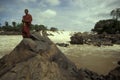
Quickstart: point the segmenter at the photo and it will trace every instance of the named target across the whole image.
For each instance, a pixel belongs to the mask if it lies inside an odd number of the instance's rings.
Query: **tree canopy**
[[[113,15],[113,19],[118,20],[119,17],[120,19],[120,8],[115,8],[117,9],[112,10],[110,14],[112,17]]]
[[[105,20],[101,20],[95,24],[94,30],[93,28],[92,31],[97,32],[99,34],[105,33],[112,34],[120,33],[120,20],[119,22],[120,14],[120,8],[117,8],[113,10],[110,12],[111,17],[112,16],[114,17],[111,19]]]
[[[8,21],[5,21],[4,25],[2,27],[0,24],[0,31],[4,32],[12,32],[14,35],[14,32],[20,34],[21,33],[22,25],[24,24],[20,23],[16,23],[18,22],[13,21],[11,25],[10,25]],[[40,24],[31,24],[30,28],[32,28],[29,30],[33,31],[37,31],[44,30],[42,31],[48,30],[53,31],[57,31],[58,29],[54,27],[49,28],[51,29],[46,28],[48,27],[42,24],[38,25]],[[8,34],[9,34],[10,33],[8,33]]]

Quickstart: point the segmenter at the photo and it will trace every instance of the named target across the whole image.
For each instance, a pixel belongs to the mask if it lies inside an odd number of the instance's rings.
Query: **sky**
[[[42,24],[48,27],[48,28],[53,27],[55,27],[61,30],[78,31],[89,31],[93,28],[94,28],[95,23],[99,21],[100,20],[110,19],[113,17],[109,15],[111,14],[110,13],[113,9],[118,8],[120,8],[120,0],[0,0],[0,22],[3,26],[4,24],[4,22],[7,21],[9,22],[9,24],[14,21],[18,23],[21,23],[22,16],[24,15],[24,9],[29,9],[29,13],[32,15],[33,19],[32,24]]]

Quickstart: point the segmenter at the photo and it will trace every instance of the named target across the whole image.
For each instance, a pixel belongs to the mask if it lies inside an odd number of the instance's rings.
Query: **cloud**
[[[6,9],[4,7],[0,7],[0,12],[2,12]]]
[[[120,7],[120,0],[110,0],[107,5],[107,7],[117,8]]]
[[[47,10],[41,13],[41,17],[45,19],[49,19],[56,16],[57,15],[56,11],[49,9],[47,9]]]
[[[61,2],[60,0],[37,0],[37,4],[40,6],[45,7],[51,7],[58,6],[62,3]]]
[[[47,26],[51,26],[56,27],[62,29],[68,30],[87,31],[93,28],[96,22],[100,20],[111,18],[109,15],[109,14],[113,8],[114,9],[120,7],[120,0],[89,0],[91,1],[87,0],[10,0],[12,1],[6,0],[2,0],[4,1],[0,1],[0,13],[1,21],[3,22],[7,20],[10,21],[16,20],[15,21],[21,22],[22,15],[24,15],[24,9],[27,8],[29,9],[30,13],[33,17],[33,24],[43,24]]]
[[[32,2],[36,2],[38,0],[21,0],[22,2],[27,3]]]
[[[56,6],[60,4],[60,1],[58,0],[45,0],[45,4],[46,3],[52,6]]]
[[[36,24],[42,24],[46,25],[50,26],[48,25],[52,26],[51,23],[51,22],[55,20],[54,18],[57,16],[57,12],[55,10],[49,9],[42,11],[44,10],[37,9],[33,9],[35,10],[31,10],[30,13],[33,17],[33,22],[31,23]],[[53,23],[52,23],[53,25],[55,24]],[[33,12],[32,13],[32,11],[33,11]],[[56,22],[57,22],[57,21],[56,20]]]

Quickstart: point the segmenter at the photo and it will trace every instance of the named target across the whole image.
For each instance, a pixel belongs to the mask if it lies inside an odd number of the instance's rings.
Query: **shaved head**
[[[25,14],[28,14],[29,10],[28,12],[28,9],[26,9],[24,10]]]

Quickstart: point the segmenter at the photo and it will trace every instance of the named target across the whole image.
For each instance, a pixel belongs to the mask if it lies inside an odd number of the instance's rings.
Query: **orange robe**
[[[23,38],[29,38],[30,36],[30,27],[32,20],[32,16],[29,14],[25,15],[24,14],[22,21],[23,22],[22,33]]]

